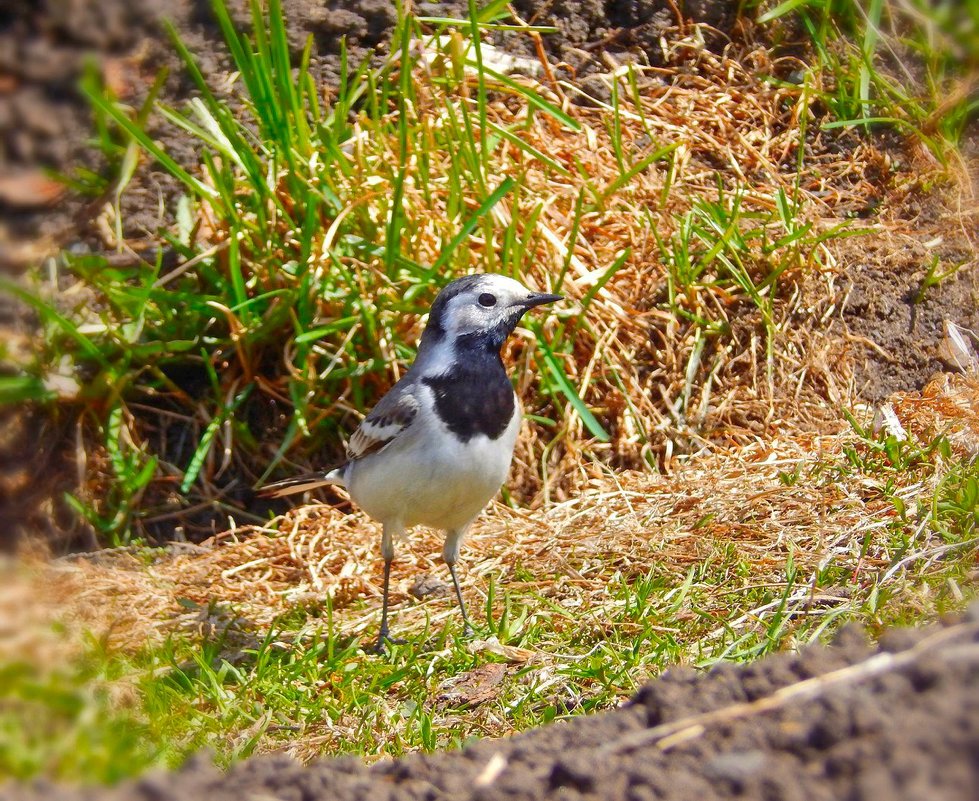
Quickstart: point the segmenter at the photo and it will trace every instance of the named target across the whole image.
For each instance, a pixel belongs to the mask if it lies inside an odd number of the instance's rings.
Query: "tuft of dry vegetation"
[[[529,75],[506,75],[488,44],[483,67],[470,38],[429,34],[407,17],[396,39],[403,46],[379,72],[359,70],[335,93],[283,72],[273,21],[270,35],[254,57],[238,56],[252,120],[237,122],[207,86],[186,113],[161,111],[202,145],[202,164],[188,173],[140,131],[149,105],[132,119],[121,106],[93,95],[99,112],[130,135],[130,156],[143,148],[187,185],[188,195],[168,244],[175,260],[140,260],[128,274],[89,258],[66,265],[78,282],[51,307],[41,306],[57,358],[42,366],[38,393],[84,406],[79,471],[88,483],[76,506],[105,540],[216,533],[230,512],[241,521],[260,522],[250,490],[271,475],[317,467],[339,454],[343,434],[399,376],[410,359],[436,284],[471,269],[503,271],[569,297],[559,315],[516,338],[507,354],[531,420],[510,492],[533,506],[567,498],[569,488],[600,467],[663,467],[675,454],[740,444],[778,432],[833,429],[836,409],[855,400],[849,344],[836,331],[840,307],[838,243],[850,235],[889,236],[885,223],[852,222],[869,207],[885,207],[944,174],[936,162],[922,174],[922,146],[909,143],[910,160],[899,164],[878,141],[821,125],[828,115],[817,69],[750,43],[711,53],[689,27],[671,31],[661,67],[609,62],[610,72],[588,84],[598,98],[555,76],[551,63],[517,62]],[[127,249],[116,234],[118,207],[108,203],[106,245]],[[229,30],[232,52],[251,40]],[[279,92],[281,109],[268,109],[268,91]],[[250,125],[265,139],[254,145]]]

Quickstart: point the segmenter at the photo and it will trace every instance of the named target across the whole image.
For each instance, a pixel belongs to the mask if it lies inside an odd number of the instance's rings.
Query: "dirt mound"
[[[155,774],[110,790],[67,790],[48,785],[14,789],[11,799],[142,799],[160,801],[194,798],[235,801],[241,798],[362,799],[511,798],[692,799],[929,799],[933,801],[973,799],[979,783],[979,608],[974,607],[965,621],[942,628],[889,632],[875,651],[855,627],[843,629],[832,647],[809,647],[798,655],[779,654],[748,666],[722,665],[703,675],[688,669],[674,670],[642,689],[628,706],[612,712],[573,720],[501,741],[483,741],[454,752],[382,761],[368,767],[354,757],[324,760],[305,768],[283,755],[250,759],[221,774],[200,757],[176,774]]]

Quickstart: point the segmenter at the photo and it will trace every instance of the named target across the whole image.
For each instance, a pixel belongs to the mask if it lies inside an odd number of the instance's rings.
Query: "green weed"
[[[979,3],[972,0],[965,2],[918,0],[900,4],[885,0],[862,0],[858,3],[838,0],[786,0],[758,16],[759,23],[771,23],[792,15],[800,21],[819,58],[813,72],[821,89],[819,95],[832,117],[822,127],[889,125],[915,136],[947,165],[968,124],[979,111],[979,96],[976,83],[979,72]]]
[[[728,318],[717,310],[732,305],[733,299],[743,299],[757,309],[767,338],[767,367],[770,377],[773,367],[772,345],[777,332],[775,309],[781,281],[789,274],[818,266],[821,245],[830,239],[861,234],[860,230],[848,229],[845,223],[823,232],[815,231],[813,223],[803,219],[798,203],[782,188],[776,190],[772,211],[755,211],[748,208],[745,190],[729,192],[718,181],[717,200],[697,199],[688,213],[677,219],[676,229],[667,241],[653,228],[662,261],[667,271],[667,308],[678,317],[688,321],[708,335],[715,336],[728,330]]]
[[[547,158],[509,128],[489,122],[486,111],[488,82],[561,125],[577,129],[577,122],[531,89],[481,65],[479,36],[503,14],[499,2],[471,12],[466,46],[450,53],[440,38],[424,33],[418,20],[403,12],[393,37],[392,56],[379,68],[345,65],[335,97],[329,103],[309,76],[309,44],[298,65],[291,62],[280,2],[251,2],[252,30],[239,32],[222,0],[212,5],[236,71],[244,113],[236,116],[206,80],[175,30],[172,39],[198,92],[185,110],[154,102],[163,76],[135,112],[109,96],[93,78],[82,83],[95,111],[99,145],[115,165],[116,239],[123,241],[118,201],[143,153],[178,180],[186,193],[176,211],[177,225],[155,258],[136,258],[121,268],[100,256],[64,254],[59,266],[89,291],[60,298],[42,283],[35,294],[16,290],[45,322],[45,336],[34,365],[0,382],[0,397],[10,402],[76,402],[84,410],[86,429],[102,442],[108,461],[107,492],[91,483],[73,504],[111,544],[167,530],[182,509],[199,522],[236,508],[244,519],[261,519],[240,509],[253,488],[285,465],[339,454],[341,432],[393,382],[412,353],[416,321],[430,303],[438,286],[472,267],[522,276],[530,271],[532,229],[515,213],[501,226],[497,208],[523,199],[521,158]],[[200,166],[178,163],[145,129],[152,108],[199,145]],[[592,428],[598,428],[560,360],[542,352],[555,403],[573,403]],[[416,76],[419,39],[440,48],[435,62],[458,65],[430,82]],[[47,376],[55,367],[76,382],[77,393],[53,393]],[[477,93],[469,97],[468,69],[476,69]],[[475,235],[487,244],[479,249],[468,245]]]
[[[933,255],[931,259],[927,270],[915,294],[913,299],[916,304],[921,303],[925,300],[928,292],[933,288],[939,286],[947,279],[955,275],[965,262],[961,262],[952,266],[947,269],[941,269],[941,260],[937,255]]]

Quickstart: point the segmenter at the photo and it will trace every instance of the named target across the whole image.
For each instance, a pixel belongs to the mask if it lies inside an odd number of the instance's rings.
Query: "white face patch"
[[[451,340],[460,335],[493,329],[512,316],[516,307],[532,293],[519,282],[501,275],[490,274],[484,276],[480,282],[469,291],[460,294],[450,300],[442,320],[443,325]]]

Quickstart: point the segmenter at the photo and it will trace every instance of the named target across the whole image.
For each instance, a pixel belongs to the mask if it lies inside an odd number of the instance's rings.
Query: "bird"
[[[462,544],[470,526],[507,479],[522,419],[522,409],[503,362],[500,349],[528,310],[564,299],[561,295],[531,291],[518,281],[497,273],[476,273],[457,278],[442,288],[433,302],[412,365],[371,410],[348,439],[345,462],[334,468],[265,485],[262,495],[278,497],[336,484],[345,488],[354,502],[382,525],[381,554],[384,561],[381,622],[374,652],[385,653],[387,643],[404,642],[391,638],[388,619],[390,573],[397,542],[410,527],[421,525],[445,531],[442,557],[449,570],[463,622],[463,635],[472,633],[456,570]]]

